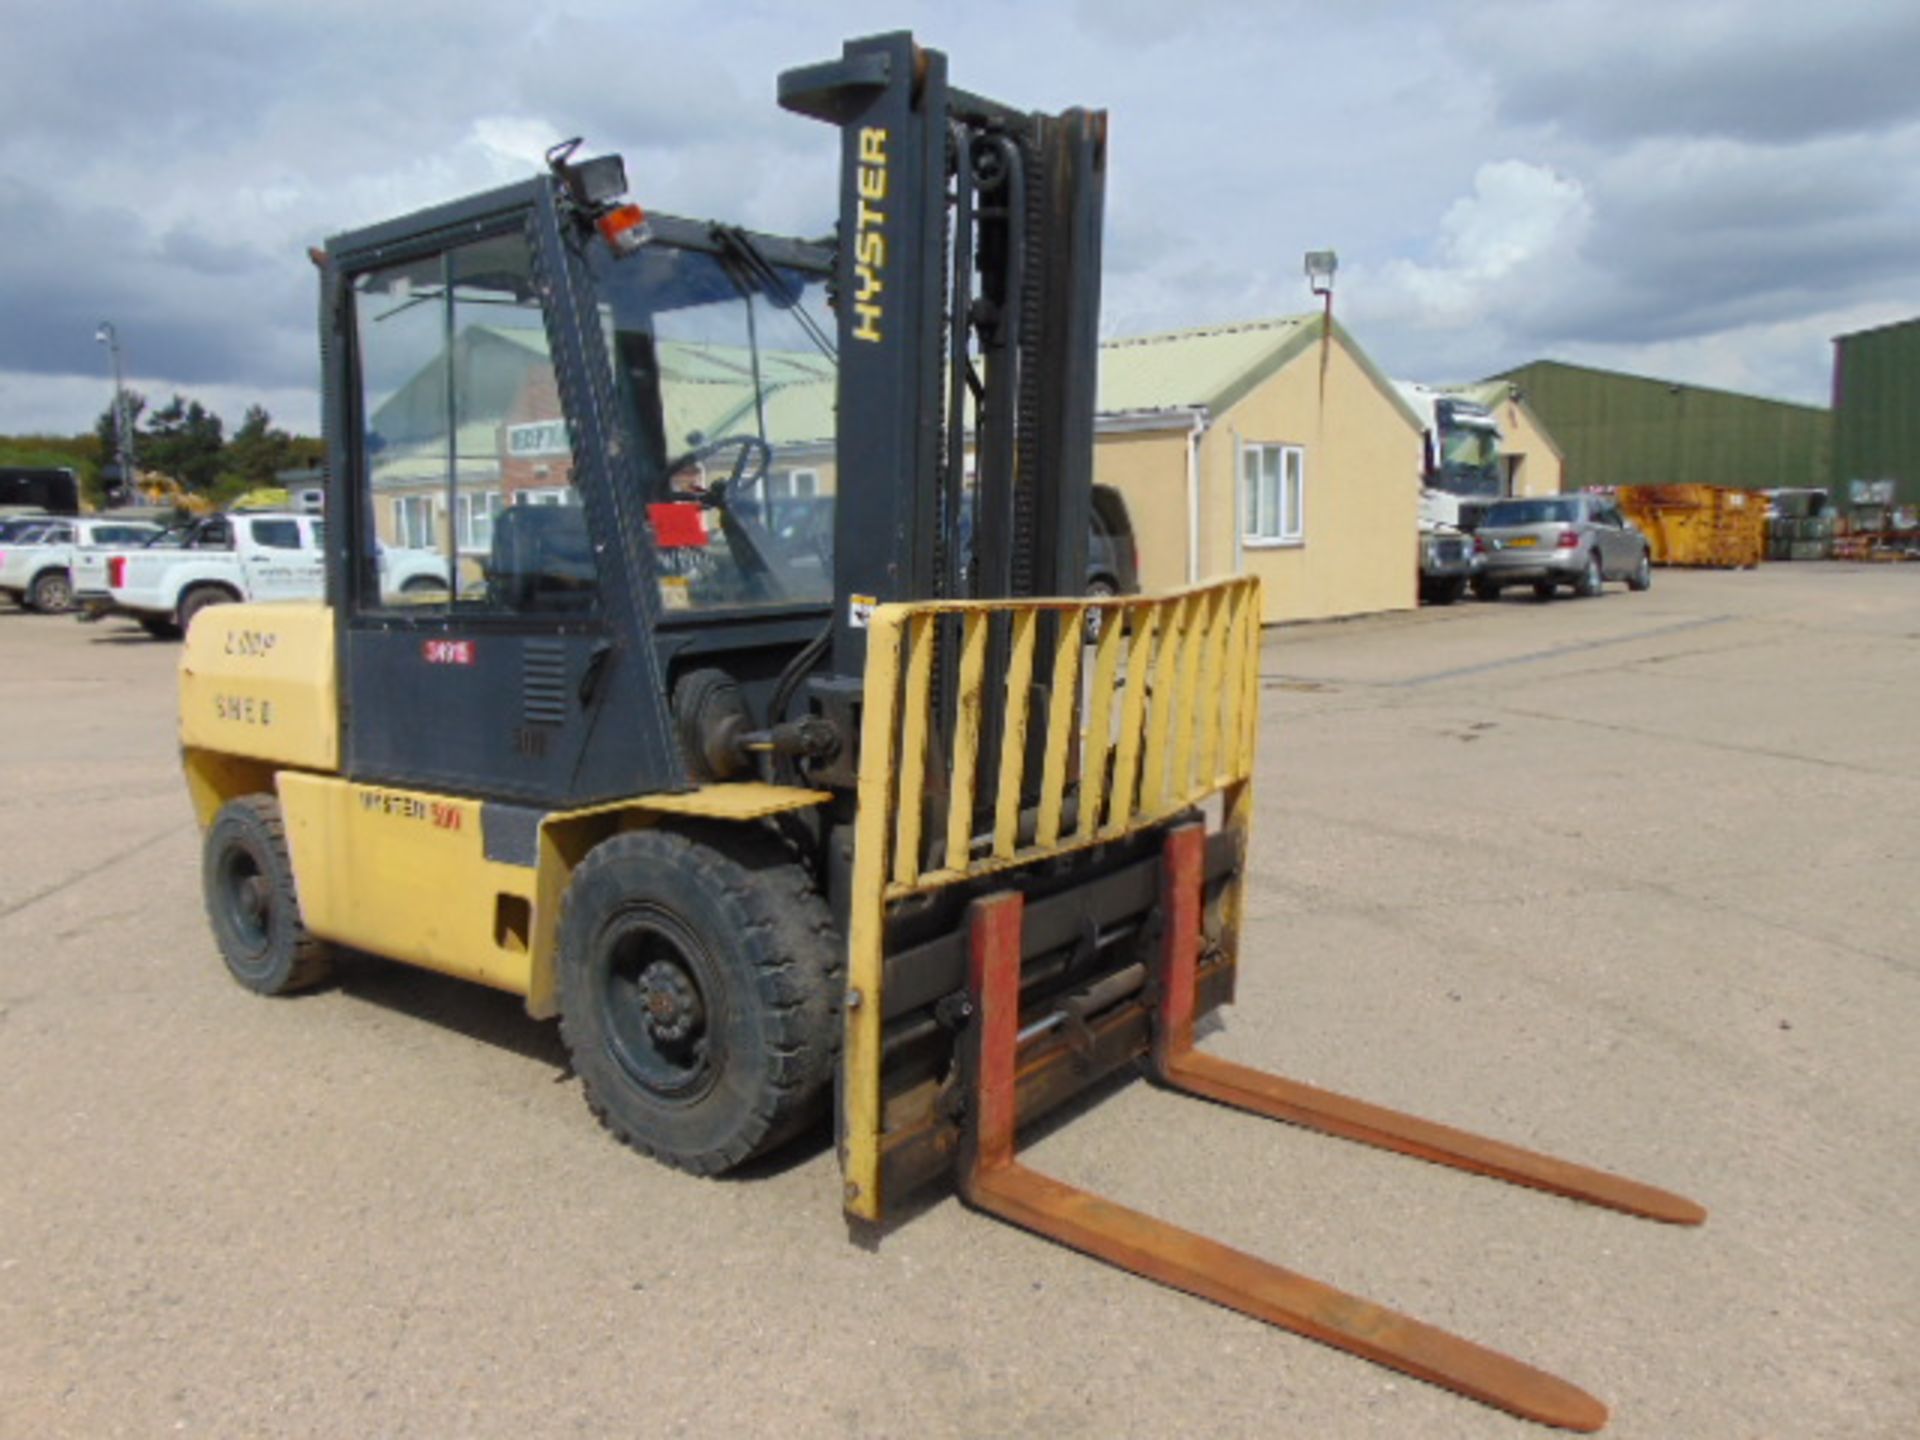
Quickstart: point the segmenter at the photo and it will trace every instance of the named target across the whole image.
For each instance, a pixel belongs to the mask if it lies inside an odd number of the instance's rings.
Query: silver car
[[[1586,597],[1600,594],[1606,580],[1624,580],[1630,590],[1643,591],[1652,585],[1650,548],[1645,535],[1623,517],[1614,501],[1597,495],[1577,494],[1544,497],[1501,499],[1489,505],[1476,531],[1476,548],[1483,565],[1471,584],[1482,600],[1493,600],[1506,586],[1530,584],[1540,599],[1551,599],[1561,584]]]

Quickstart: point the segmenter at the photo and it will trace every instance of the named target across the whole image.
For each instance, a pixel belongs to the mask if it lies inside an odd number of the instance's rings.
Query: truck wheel
[[[70,578],[64,570],[48,570],[35,577],[28,592],[27,605],[39,613],[61,613],[70,608],[72,596]]]
[[[331,971],[332,947],[310,935],[301,919],[280,809],[274,796],[258,794],[235,798],[222,806],[208,832],[203,852],[203,892],[213,933],[229,971],[240,984],[260,994],[279,995],[311,987],[324,981]]]
[[[205,585],[191,590],[179,601],[178,614],[178,627],[183,634],[189,630],[192,620],[198,613],[212,605],[231,603],[237,598],[230,592],[217,586]]]
[[[557,979],[562,1034],[594,1115],[621,1141],[674,1167],[702,1175],[719,1173],[774,1147],[823,1114],[838,1048],[843,959],[828,909],[805,872],[776,844],[744,831],[706,841],[663,829],[623,833],[599,844],[574,872],[562,905]]]
[[[1455,576],[1441,579],[1431,582],[1426,597],[1429,603],[1440,606],[1449,606],[1458,602],[1466,591],[1467,581],[1466,577]]]
[[[1485,579],[1476,579],[1471,582],[1471,587],[1476,598],[1484,602],[1493,602],[1498,600],[1500,587]]]

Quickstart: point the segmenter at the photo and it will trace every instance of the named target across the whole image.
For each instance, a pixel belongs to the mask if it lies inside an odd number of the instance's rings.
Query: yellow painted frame
[[[1125,837],[1219,795],[1224,825],[1244,844],[1251,817],[1251,779],[1256,738],[1261,597],[1258,579],[1238,577],[1159,596],[1092,600],[945,601],[880,606],[872,616],[868,637],[843,1045],[841,1154],[847,1212],[870,1221],[882,1217],[882,986],[886,911],[895,901]],[[943,616],[960,618],[955,739],[944,773],[927,783],[930,688]],[[990,834],[978,839],[969,833],[979,778],[979,743],[989,706],[996,707],[1002,738]],[[1031,715],[1030,692],[1041,615],[1056,614],[1055,684],[1044,718]],[[1031,837],[1021,836],[1019,798],[1026,789],[1027,736],[1035,720],[1044,724],[1037,816]],[[935,793],[950,797],[938,864],[923,865],[926,809]],[[997,615],[1006,617],[1008,660],[1005,677],[990,683],[985,673],[989,633]],[[1241,902],[1236,883],[1223,899],[1221,945],[1237,957]],[[1089,685],[1080,689],[1084,627],[1094,611],[1102,616]],[[1071,828],[1065,823],[1068,798],[1080,806]]]

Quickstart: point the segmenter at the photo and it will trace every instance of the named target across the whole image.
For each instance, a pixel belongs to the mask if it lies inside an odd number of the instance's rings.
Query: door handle
[[[582,706],[590,705],[598,689],[614,647],[610,641],[601,640],[592,647],[578,685],[578,697]]]

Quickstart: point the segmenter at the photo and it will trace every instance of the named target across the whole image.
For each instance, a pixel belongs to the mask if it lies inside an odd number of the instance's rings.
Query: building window
[[[435,545],[432,496],[395,497],[392,501],[394,524],[394,544],[401,549],[432,549]]]
[[[1304,540],[1304,449],[1297,445],[1257,443],[1243,445],[1241,452],[1241,522],[1244,541],[1254,545],[1297,544]]]
[[[796,469],[787,471],[776,471],[769,476],[766,483],[767,494],[770,499],[813,498],[819,495],[819,471],[812,469]]]
[[[501,491],[495,490],[463,490],[456,495],[458,538],[458,547],[463,554],[490,555],[492,543],[494,518],[503,507]]]

